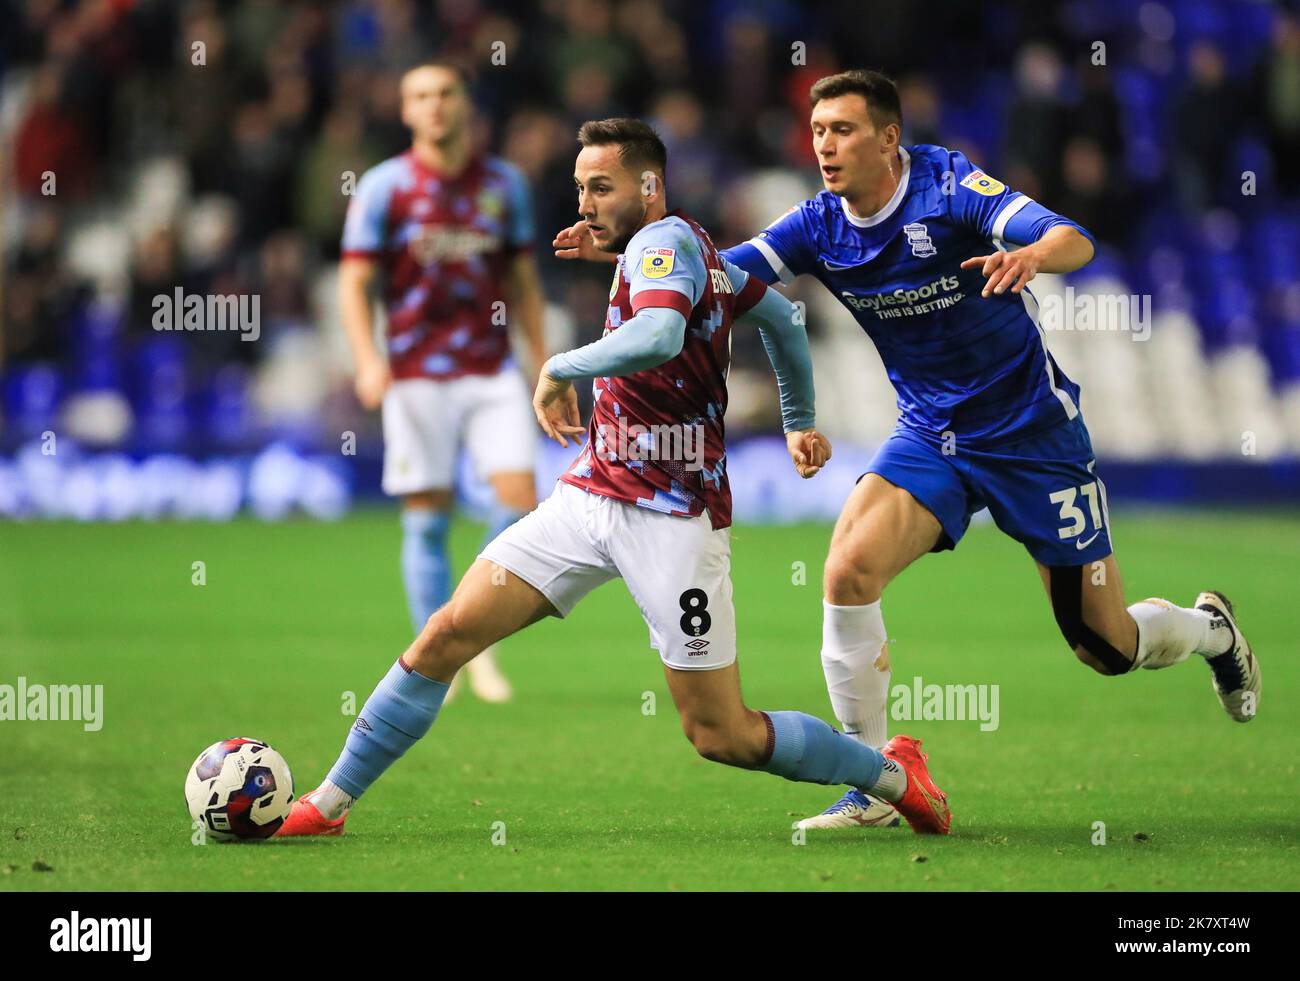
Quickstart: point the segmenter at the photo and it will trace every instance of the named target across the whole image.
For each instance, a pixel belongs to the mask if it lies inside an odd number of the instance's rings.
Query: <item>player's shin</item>
[[[422,509],[406,509],[401,516],[403,535],[401,554],[402,575],[414,630],[418,634],[432,614],[448,600],[451,588],[451,572],[447,552],[447,541],[450,519],[446,513]]]
[[[906,786],[906,778],[901,768],[887,759],[877,750],[843,734],[821,720],[799,711],[762,712],[767,724],[768,746],[766,758],[757,768],[796,781],[830,785],[847,784],[894,801],[900,800]]]
[[[886,646],[887,638],[881,610],[881,600],[858,606],[843,606],[824,602],[823,637],[821,657],[832,708],[845,733],[857,739],[865,745],[880,748],[887,740],[887,702],[891,673]]]
[[[343,750],[327,777],[328,782],[352,799],[340,802],[346,807],[363,794],[380,775],[427,733],[435,720],[449,687],[447,683],[428,678],[411,669],[399,658],[366,701],[348,736]],[[326,794],[337,808],[339,795]],[[317,807],[324,806],[318,794]],[[324,814],[327,818],[338,815]]]
[[[1233,641],[1232,629],[1205,611],[1182,608],[1159,598],[1150,598],[1128,607],[1128,612],[1138,624],[1138,646],[1135,666],[1150,669],[1163,668],[1180,662],[1194,652],[1209,657],[1223,653],[1231,648]]]

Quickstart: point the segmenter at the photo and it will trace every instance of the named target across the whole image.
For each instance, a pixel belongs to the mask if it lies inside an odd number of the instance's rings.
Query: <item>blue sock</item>
[[[771,754],[769,760],[758,768],[793,780],[831,785],[846,784],[868,791],[880,779],[884,758],[879,751],[837,731],[822,720],[800,712],[782,711],[763,713],[767,718]]]
[[[380,775],[428,732],[437,715],[449,688],[448,684],[427,678],[412,670],[399,658],[368,698],[348,735],[343,751],[326,778],[355,798],[359,798]]]
[[[449,599],[451,584],[450,565],[447,553],[447,538],[450,521],[446,513],[424,510],[403,510],[401,517],[403,533],[401,556],[401,567],[412,623],[417,634],[422,630],[429,617]]]
[[[488,525],[481,548],[486,546],[511,525],[524,516],[526,512],[518,511],[498,503],[493,504],[488,516]]]

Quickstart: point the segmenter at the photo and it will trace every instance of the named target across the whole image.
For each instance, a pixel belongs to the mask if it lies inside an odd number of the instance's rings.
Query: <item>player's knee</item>
[[[888,581],[887,573],[869,559],[832,554],[827,558],[824,568],[823,582],[826,599],[835,605],[864,605],[879,600]]]
[[[1128,673],[1132,666],[1132,658],[1120,651],[1096,633],[1089,631],[1087,637],[1080,639],[1073,639],[1067,636],[1067,641],[1071,642],[1073,651],[1077,659],[1083,664],[1104,676],[1116,676]]]
[[[424,628],[412,646],[411,656],[406,659],[413,668],[430,677],[440,677],[445,674],[449,675],[474,657],[482,649],[475,639],[473,627],[467,621],[460,604],[453,599],[431,615]]]
[[[1099,660],[1085,647],[1081,644],[1076,644],[1072,650],[1078,661],[1102,675],[1110,675],[1111,673],[1103,663]]]

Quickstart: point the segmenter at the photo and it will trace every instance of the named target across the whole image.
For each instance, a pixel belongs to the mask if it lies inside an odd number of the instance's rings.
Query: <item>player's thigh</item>
[[[681,670],[713,670],[733,663],[736,655],[736,630],[730,567],[729,529],[712,529],[708,515],[692,517],[673,516],[609,500],[604,510],[607,521],[601,529],[610,553],[649,629],[651,646],[658,650],[665,665]]]
[[[605,499],[563,482],[557,482],[555,489],[538,507],[511,525],[484,547],[479,558],[495,565],[528,583],[548,599],[559,617],[565,617],[587,593],[619,575],[615,563],[590,531],[592,515]]]
[[[825,588],[828,601],[838,604],[858,604],[875,602],[886,584],[915,560],[933,549],[945,531],[938,518],[909,491],[892,483],[877,473],[867,473],[858,483],[849,497],[836,523],[826,564]]]
[[[552,604],[540,591],[520,578],[483,559],[477,559],[459,583],[450,601],[433,614],[403,657],[408,666],[435,680],[449,681],[461,666],[493,644],[555,612]]]
[[[384,441],[383,490],[391,496],[404,496],[451,487],[454,482],[455,468],[460,436],[460,423],[455,402],[449,395],[448,383],[424,379],[404,379],[394,381],[385,395],[382,410]]]
[[[528,510],[535,505],[535,487],[520,475],[532,475],[536,465],[539,431],[531,405],[531,398],[520,372],[511,366],[492,376],[472,376],[459,380],[458,399],[463,411],[465,444],[479,478],[491,481],[498,475],[505,477],[505,491],[514,493],[515,506],[520,510]]]

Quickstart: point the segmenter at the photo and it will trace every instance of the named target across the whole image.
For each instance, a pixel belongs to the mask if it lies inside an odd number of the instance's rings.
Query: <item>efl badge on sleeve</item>
[[[995,196],[1006,190],[1005,185],[1001,182],[985,174],[981,171],[975,169],[961,181],[961,186],[968,188],[984,196]]]
[[[674,266],[675,250],[671,248],[648,248],[643,252],[641,272],[645,278],[654,279],[666,277],[672,271]]]

